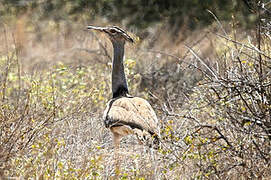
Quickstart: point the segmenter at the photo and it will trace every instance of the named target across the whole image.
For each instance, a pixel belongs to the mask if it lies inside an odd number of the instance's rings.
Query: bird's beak
[[[105,28],[94,26],[87,26],[87,29],[95,30],[103,32],[105,29]]]

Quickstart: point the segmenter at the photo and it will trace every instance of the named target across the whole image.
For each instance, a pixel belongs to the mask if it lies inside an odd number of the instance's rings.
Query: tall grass
[[[270,110],[270,37],[266,34],[261,34],[261,49],[254,46],[258,38],[250,40],[247,35],[239,36],[231,29],[228,36],[216,36],[221,33],[212,27],[192,33],[190,38],[178,37],[185,40],[172,42],[166,31],[158,28],[154,33],[134,46],[128,45],[126,51],[126,71],[132,95],[140,96],[150,100],[159,118],[162,135],[162,149],[156,150],[137,145],[133,136],[122,139],[121,147],[121,157],[120,179],[138,179],[221,178],[270,178],[270,141],[265,130],[256,124],[252,113],[248,108],[255,108],[265,114],[262,123],[269,122]],[[4,178],[10,177],[56,179],[104,179],[113,178],[114,174],[113,148],[111,135],[102,122],[102,113],[107,102],[111,97],[110,84],[112,46],[105,36],[84,31],[84,24],[67,25],[64,21],[57,24],[51,21],[33,22],[29,19],[23,17],[18,24],[20,31],[16,30],[16,23],[2,25],[0,37],[3,43],[0,47],[1,93],[0,124],[1,128],[0,139],[0,176]],[[258,93],[262,93],[263,99],[254,99],[254,90]],[[261,81],[263,89],[258,89],[259,75],[266,78]],[[253,94],[247,94],[247,88],[252,88]],[[191,48],[185,48],[184,44]]]

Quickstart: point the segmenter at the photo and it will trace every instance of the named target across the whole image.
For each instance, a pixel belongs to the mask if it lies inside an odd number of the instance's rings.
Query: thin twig
[[[258,53],[259,53],[265,57],[269,59],[271,59],[271,57],[270,57],[263,52],[257,49],[256,47],[252,47],[247,45],[231,39],[223,35],[217,33],[213,33],[215,34],[219,37],[223,38],[227,40],[237,44],[238,45],[243,46],[249,49],[257,52]]]
[[[219,25],[221,29],[225,35],[225,36],[229,36],[228,35],[223,27],[221,23],[217,17],[212,11],[208,10],[206,11],[209,12],[215,19]]]
[[[208,71],[209,69],[209,71],[213,76],[214,77],[216,78],[214,79],[218,79],[218,78],[215,72],[201,59],[194,50],[189,47],[185,45],[186,48],[190,50],[189,51],[194,55],[194,58],[195,56],[197,60],[205,66]],[[213,78],[210,78],[208,75],[209,79],[211,79]]]

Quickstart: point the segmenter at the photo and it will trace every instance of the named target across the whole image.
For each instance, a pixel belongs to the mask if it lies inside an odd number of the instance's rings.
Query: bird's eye
[[[116,30],[112,29],[110,29],[110,33],[114,33],[113,34],[117,32]]]

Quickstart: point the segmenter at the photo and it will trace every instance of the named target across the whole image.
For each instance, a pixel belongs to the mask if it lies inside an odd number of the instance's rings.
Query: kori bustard
[[[125,74],[123,61],[124,55],[124,46],[126,41],[131,43],[135,42],[125,31],[120,28],[115,26],[107,27],[87,26],[87,29],[95,30],[104,33],[108,36],[111,41],[113,46],[112,79],[112,89],[113,97],[108,103],[103,116],[105,127],[110,129],[113,134],[113,140],[115,148],[119,148],[121,138],[127,135],[132,134],[136,135],[140,144],[146,143],[151,146],[152,145],[156,145],[152,147],[158,147],[157,144],[159,144],[159,133],[158,120],[154,111],[150,104],[145,100],[141,98],[137,97],[133,97],[129,95],[128,87]]]

